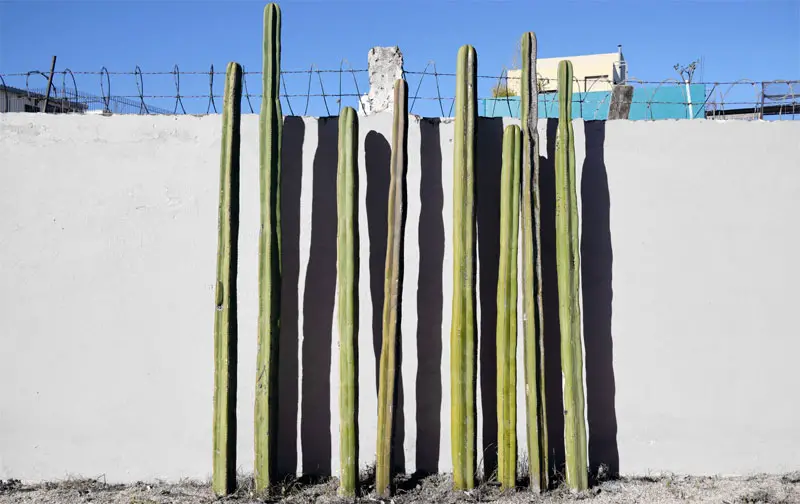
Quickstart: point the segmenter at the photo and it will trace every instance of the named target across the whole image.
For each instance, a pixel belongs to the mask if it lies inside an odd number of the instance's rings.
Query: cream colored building
[[[620,45],[618,52],[598,54],[537,59],[537,72],[540,92],[556,92],[557,86],[558,63],[563,60],[568,60],[572,61],[574,80],[574,92],[611,91],[613,85],[624,82],[627,77],[627,69]],[[520,94],[520,85],[521,69],[507,71],[508,80],[507,81],[508,89],[518,95]]]

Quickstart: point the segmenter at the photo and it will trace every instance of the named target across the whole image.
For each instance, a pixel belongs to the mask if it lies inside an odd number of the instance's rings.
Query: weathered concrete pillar
[[[403,55],[398,47],[376,47],[371,49],[368,55],[368,67],[370,86],[369,93],[360,98],[359,115],[368,115],[386,110],[392,110],[393,104],[393,89],[395,81],[403,77]]]
[[[628,119],[629,117],[633,94],[633,87],[629,85],[613,85],[611,100],[609,109],[608,120]]]

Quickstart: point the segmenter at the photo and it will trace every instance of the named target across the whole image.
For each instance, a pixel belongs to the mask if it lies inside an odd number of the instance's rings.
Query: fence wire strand
[[[174,113],[177,113],[178,104],[181,108],[184,115],[186,112],[182,100],[180,92],[180,73],[178,65],[176,64],[173,69],[173,76],[176,90],[176,94],[175,96],[176,100],[175,104]]]
[[[215,114],[218,113],[217,110],[216,105],[214,101],[214,88],[213,90],[214,82],[214,68],[213,63],[210,68],[209,75],[209,100],[206,112],[207,114],[210,113],[211,108],[213,108]]]
[[[102,100],[103,98],[104,107],[103,111],[105,112],[109,111],[109,106],[111,98],[111,88],[110,77],[106,68],[107,67],[102,67],[100,74],[100,85]],[[103,84],[103,75],[105,74],[107,85],[107,91]]]
[[[135,75],[136,79],[137,90],[139,94],[140,104],[140,115],[143,111],[147,115],[149,112],[147,106],[144,99],[144,84],[141,70],[138,64],[135,68]]]
[[[176,63],[171,71],[144,71],[137,64],[133,71],[110,71],[105,65],[98,71],[73,71],[68,68],[54,73],[54,77],[61,76],[61,90],[51,81],[52,108],[48,103],[48,112],[84,112],[97,109],[105,113],[166,114],[218,114],[217,99],[222,97],[215,88],[216,76],[226,74],[215,70],[213,63],[207,71],[181,71]],[[768,114],[783,119],[800,115],[797,92],[800,80],[757,81],[744,79],[734,81],[686,83],[673,78],[656,81],[641,80],[631,77],[624,84],[633,86],[635,93],[631,105],[643,106],[644,119],[653,120],[662,117],[667,106],[679,106],[686,110],[685,118],[715,118],[751,116],[759,120]],[[315,64],[304,70],[286,70],[281,72],[281,94],[290,115],[295,115],[294,100],[306,100],[301,112],[305,117],[310,113],[330,115],[353,102],[362,115],[372,106],[368,82],[364,83],[368,69],[355,69],[347,59],[342,59],[337,69],[321,69]],[[454,85],[455,73],[439,71],[435,61],[430,60],[421,71],[403,70],[402,76],[414,87],[409,113],[452,115],[456,98],[442,94],[443,86]],[[504,69],[499,75],[478,75],[480,96],[484,101],[482,115],[519,116],[519,99],[512,87],[521,77]],[[582,81],[575,77],[573,100],[578,116],[587,119],[604,118],[611,101],[611,82],[598,79]],[[3,96],[0,100],[7,112],[12,105],[18,107],[15,96],[24,96],[33,111],[48,92],[34,85],[34,77],[48,79],[48,73],[38,70],[0,75]],[[556,81],[539,77],[541,107],[546,117],[557,117]],[[247,75],[262,75],[261,71],[243,72],[243,95],[251,114],[257,111],[252,99],[261,100],[260,91],[249,92]],[[174,93],[165,92],[168,87],[161,79],[171,75]],[[305,78],[305,92],[292,92],[300,83],[295,80]],[[205,90],[195,78],[201,74],[208,78]],[[99,84],[96,88],[85,78],[99,79]],[[495,89],[512,90],[497,96],[493,94]],[[182,87],[182,77],[188,78],[186,92]],[[338,80],[334,83],[325,81],[328,75]],[[331,107],[329,98],[336,100],[336,108]],[[156,101],[170,103],[159,107]],[[145,80],[152,81],[145,91]],[[352,84],[344,77],[349,72]],[[422,106],[432,101],[436,104]]]
[[[0,84],[2,85],[4,98],[5,102],[5,106],[4,111],[8,112],[9,108],[9,102],[7,88],[5,81],[1,73],[0,76]]]
[[[288,95],[285,78],[285,76],[282,72],[281,77],[281,78],[284,90],[284,97],[288,107],[291,115],[293,116],[294,112],[292,107],[291,102],[286,96]],[[249,101],[249,95],[248,97],[248,103]],[[251,107],[251,113],[252,111],[252,105]]]

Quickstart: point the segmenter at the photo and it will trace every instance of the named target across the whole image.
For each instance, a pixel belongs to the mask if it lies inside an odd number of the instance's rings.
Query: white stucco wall
[[[213,290],[216,256],[220,117],[83,117],[5,114],[0,117],[0,282],[0,477],[33,480],[104,474],[109,481],[210,476],[213,379]],[[800,210],[800,123],[698,121],[574,122],[581,197],[583,304],[590,459],[629,474],[664,471],[704,474],[796,470],[800,464],[800,402],[795,398],[800,385],[794,366],[800,346],[793,310],[800,274],[794,218]],[[279,469],[283,472],[338,473],[337,350],[335,324],[335,199],[336,119],[288,118],[284,135],[284,305],[280,357]],[[409,126],[408,207],[402,316],[402,415],[397,415],[405,470],[450,470],[449,334],[452,281],[452,123],[414,119]],[[391,116],[380,114],[360,119],[360,413],[360,466],[373,464],[376,432],[375,335],[380,332]],[[238,461],[243,472],[252,469],[252,414],[256,340],[256,272],[258,223],[257,118],[247,114],[242,123],[239,331]],[[478,196],[479,403],[478,448],[493,442],[493,337],[497,241],[496,219],[502,119],[480,119]],[[556,461],[564,455],[559,443],[560,390],[552,210],[552,154],[555,121],[541,124],[546,325],[551,436]],[[519,365],[519,414],[522,421],[522,369]],[[520,421],[520,449],[526,444]]]

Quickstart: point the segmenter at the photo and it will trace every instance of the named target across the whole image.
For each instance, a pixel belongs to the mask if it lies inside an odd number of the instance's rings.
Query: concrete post
[[[358,114],[364,116],[392,109],[393,105],[393,90],[395,81],[403,77],[403,55],[398,47],[380,47],[376,46],[371,49],[368,56],[368,67],[370,86],[369,93],[360,98]]]

